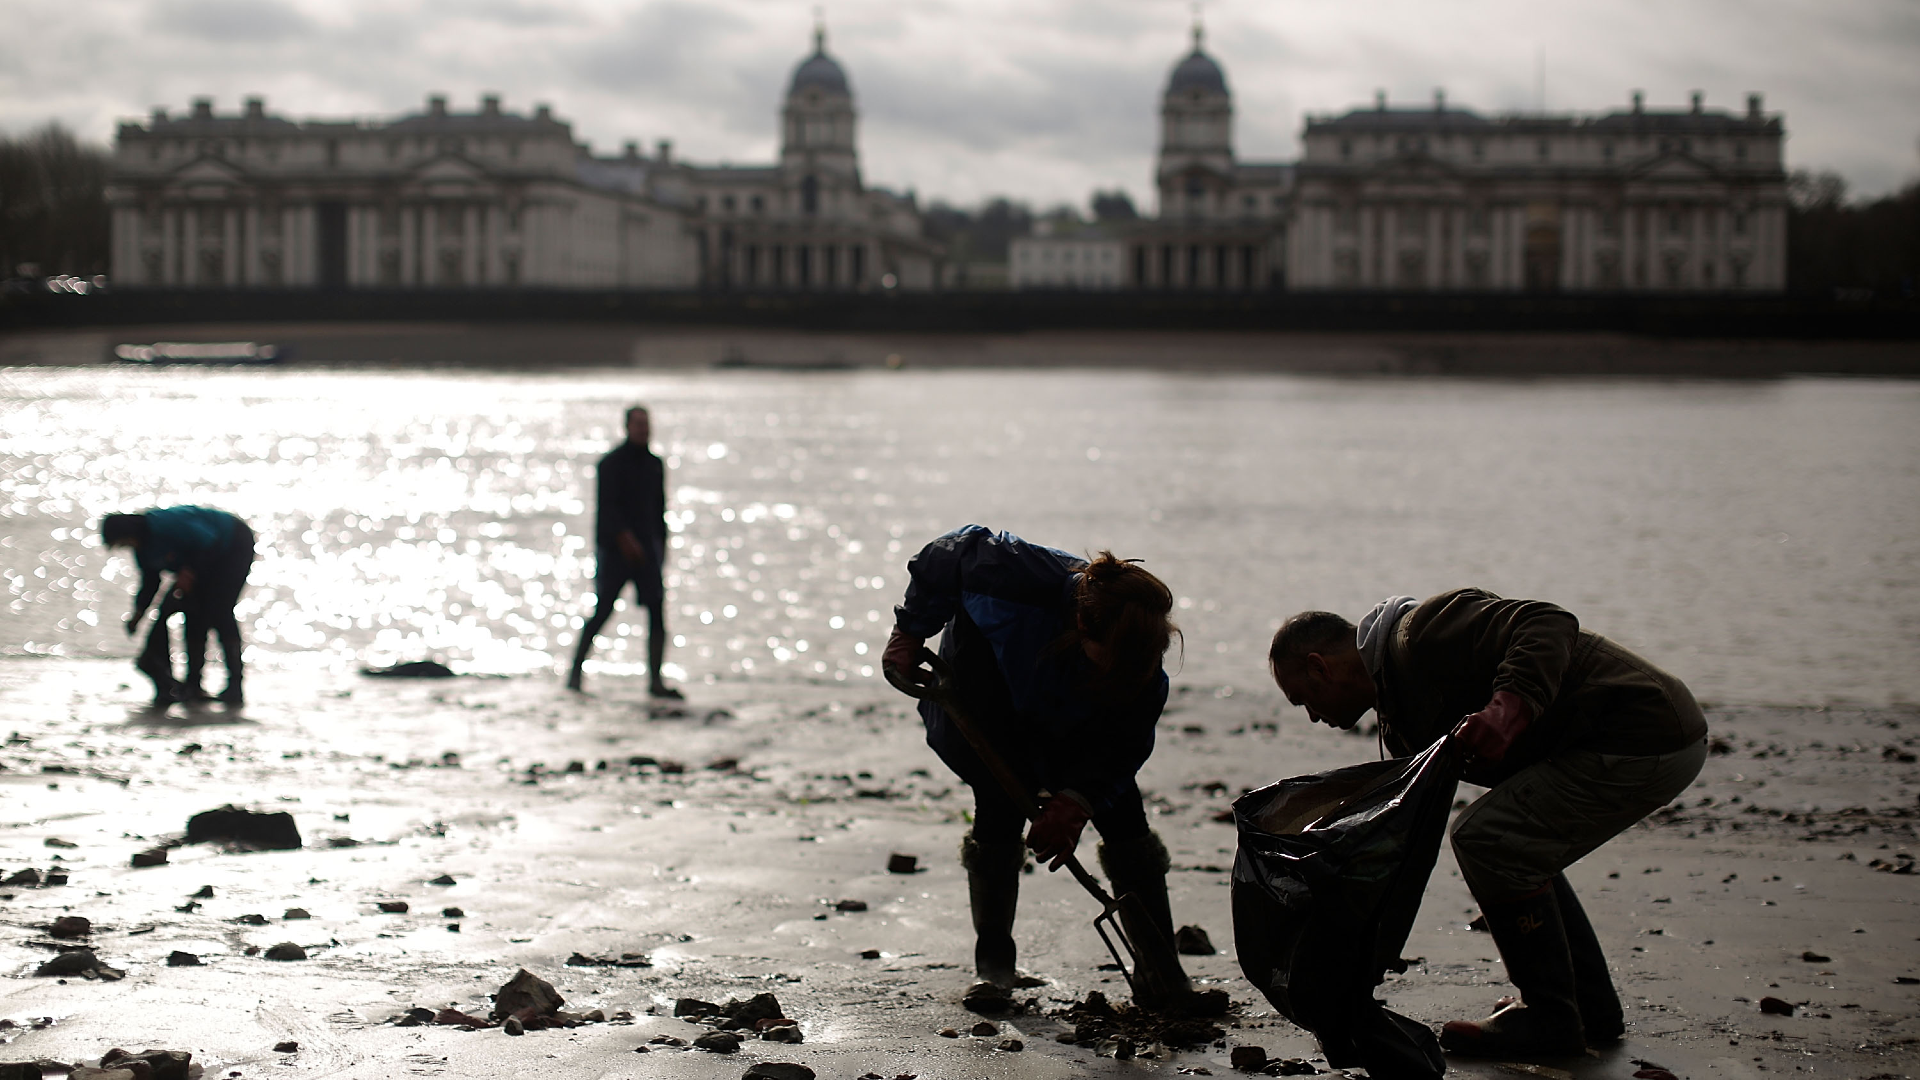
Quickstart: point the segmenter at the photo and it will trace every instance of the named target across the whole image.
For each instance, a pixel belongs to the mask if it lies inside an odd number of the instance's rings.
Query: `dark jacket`
[[[210,579],[217,576],[234,545],[236,535],[243,524],[236,516],[221,510],[197,506],[179,506],[147,511],[143,515],[147,525],[147,535],[134,549],[134,557],[141,574],[141,584],[135,600],[135,612],[144,613],[159,589],[161,573],[192,570],[197,578]],[[250,560],[251,550],[242,553]]]
[[[903,603],[895,609],[897,627],[921,639],[944,631],[940,654],[955,669],[962,699],[972,720],[1034,795],[1040,790],[1078,792],[1098,812],[1110,808],[1152,752],[1155,727],[1168,695],[1168,677],[1161,669],[1133,699],[1102,708],[1084,689],[1092,668],[1079,649],[1054,647],[1069,628],[1072,598],[1085,562],[1065,552],[1028,543],[1014,535],[971,524],[934,540],[908,562],[909,583]],[[920,707],[930,746],[969,783],[993,785],[992,777],[978,771],[968,742],[939,706],[923,701]]]
[[[1705,737],[1708,728],[1700,708],[1684,683],[1618,643],[1580,628],[1571,612],[1541,601],[1507,599],[1471,587],[1441,594],[1421,602],[1401,619],[1388,638],[1382,672],[1376,677],[1377,711],[1387,749],[1397,757],[1415,753],[1450,731],[1463,717],[1484,707],[1495,691],[1509,690],[1527,703],[1535,718],[1498,766],[1481,763],[1466,778],[1486,786],[1557,753],[1574,748],[1635,757],[1680,751]]]
[[[629,440],[602,457],[597,467],[597,502],[596,545],[605,551],[619,553],[618,534],[630,530],[658,564],[661,560],[665,542],[665,464],[645,446],[637,446]]]

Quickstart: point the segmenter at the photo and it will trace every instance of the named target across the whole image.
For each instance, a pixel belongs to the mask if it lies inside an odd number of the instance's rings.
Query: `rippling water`
[[[670,657],[683,679],[871,680],[911,551],[943,529],[973,520],[1065,548],[1140,556],[1175,589],[1186,634],[1180,678],[1229,692],[1261,689],[1265,641],[1281,616],[1311,606],[1357,614],[1385,593],[1422,594],[1465,583],[1554,600],[1682,674],[1705,700],[1744,702],[1920,703],[1920,384],[1809,379],[1761,383],[1387,380],[1095,372],[577,373],[124,370],[91,368],[0,371],[0,654],[129,655],[120,627],[135,580],[129,560],[101,550],[94,535],[101,513],[194,501],[233,510],[255,526],[262,550],[241,609],[253,664],[337,668],[437,656],[464,670],[515,673],[563,665],[591,599],[592,464],[616,436],[626,403],[653,406],[656,446],[671,465]],[[629,611],[606,631],[602,673],[635,674],[645,622]]]

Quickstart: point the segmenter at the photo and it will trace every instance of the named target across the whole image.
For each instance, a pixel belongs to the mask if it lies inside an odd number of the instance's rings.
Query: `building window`
[[[1425,287],[1426,256],[1423,250],[1404,250],[1399,254],[1399,277],[1398,284],[1403,288],[1416,289]]]
[[[1336,285],[1351,287],[1359,283],[1359,267],[1357,251],[1349,250],[1342,250],[1335,253],[1334,266]]]
[[[436,283],[443,285],[463,285],[464,273],[464,265],[463,252],[458,249],[448,248],[439,252],[439,276]]]
[[[339,140],[330,139],[325,143],[326,161],[327,167],[332,168],[337,167],[339,163]]]
[[[510,252],[504,256],[504,267],[506,280],[509,285],[518,285],[521,277],[520,261],[518,253]]]
[[[1602,147],[1602,153],[1603,161],[1610,163],[1614,162],[1615,152],[1615,145],[1611,142],[1605,142]]]
[[[865,249],[862,245],[849,248],[849,275],[851,284],[857,287],[864,283],[865,259]]]
[[[1352,144],[1350,139],[1342,139],[1339,143],[1339,154],[1342,161],[1350,161],[1352,157]]]
[[[1478,235],[1486,235],[1490,230],[1490,215],[1487,207],[1482,205],[1469,208],[1467,218],[1467,226],[1468,232]]]
[[[1550,140],[1542,139],[1538,141],[1537,152],[1537,156],[1540,161],[1547,161],[1550,157]]]
[[[1483,289],[1489,286],[1488,265],[1488,257],[1485,251],[1474,251],[1468,253],[1466,257],[1467,280],[1470,287]]]
[[[759,195],[754,195],[751,199],[750,205],[753,212],[757,214],[762,213],[765,207],[764,198]]]
[[[1335,229],[1337,233],[1346,234],[1353,234],[1357,229],[1357,222],[1358,216],[1356,208],[1350,205],[1344,205],[1335,209]]]
[[[1398,215],[1399,230],[1402,235],[1415,236],[1423,236],[1427,230],[1427,210],[1420,206],[1409,206],[1401,209]]]
[[[728,194],[722,198],[722,207],[725,212],[732,213],[736,210],[736,201],[734,195]]]
[[[1472,144],[1472,159],[1477,162],[1484,160],[1485,154],[1485,146],[1483,141],[1475,140]]]
[[[1748,233],[1748,217],[1744,211],[1735,211],[1732,215],[1732,231],[1734,235],[1743,236]]]
[[[400,254],[398,250],[385,250],[380,253],[379,262],[379,284],[386,286],[398,286],[401,281],[401,273]]]
[[[1599,213],[1599,231],[1602,236],[1617,236],[1619,231],[1619,224],[1618,213],[1610,208]]]
[[[1684,213],[1678,209],[1667,212],[1667,233],[1671,236],[1681,236],[1684,232]]]
[[[817,214],[819,205],[819,183],[815,176],[810,175],[804,178],[801,187],[802,212],[809,215]]]

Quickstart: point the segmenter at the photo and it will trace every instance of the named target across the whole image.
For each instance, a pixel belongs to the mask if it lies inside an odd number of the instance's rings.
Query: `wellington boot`
[[[1006,990],[1013,988],[1019,978],[1016,968],[1017,950],[1012,932],[1017,907],[1021,871],[1025,861],[1025,848],[1020,842],[979,843],[970,830],[962,840],[961,860],[967,872],[971,915],[976,934],[975,956],[976,972],[985,983]],[[968,999],[979,996],[970,991]]]
[[[1610,976],[1606,959],[1594,929],[1563,873],[1553,880],[1554,893],[1565,927],[1572,962],[1577,1002],[1587,1044],[1596,1047],[1610,1045],[1623,1037],[1625,1032],[1623,1008]]]
[[[1512,1058],[1558,1057],[1585,1053],[1586,1045],[1575,993],[1575,982],[1567,932],[1553,889],[1549,884],[1518,900],[1480,905],[1507,969],[1508,978],[1521,993],[1521,1002],[1505,1001],[1484,1021],[1449,1021],[1441,1031],[1441,1046],[1449,1052],[1481,1057]]]
[[[1135,837],[1118,840],[1104,839],[1099,848],[1099,862],[1118,901],[1120,924],[1134,952],[1133,988],[1135,1004],[1152,1012],[1185,1012],[1212,1007],[1197,997],[1174,946],[1174,929],[1167,884],[1170,857],[1160,837],[1150,830]]]

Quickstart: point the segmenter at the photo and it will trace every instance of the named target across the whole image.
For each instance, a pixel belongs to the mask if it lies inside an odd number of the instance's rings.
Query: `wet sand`
[[[208,1076],[737,1077],[754,1061],[802,1061],[822,1076],[1001,1077],[1229,1074],[1230,1048],[1258,1044],[1272,1057],[1317,1057],[1310,1038],[1277,1016],[1237,972],[1226,897],[1234,830],[1213,819],[1243,787],[1373,757],[1373,740],[1309,727],[1271,691],[1180,684],[1141,782],[1172,855],[1175,919],[1205,927],[1222,954],[1188,960],[1192,974],[1228,990],[1238,1008],[1223,1044],[1118,1062],[1054,1040],[1069,1025],[1044,1015],[1010,1019],[995,1038],[940,1038],[979,1019],[959,1008],[971,942],[957,845],[970,799],[925,747],[906,701],[879,685],[757,679],[694,685],[683,709],[649,706],[636,679],[601,676],[577,699],[549,676],[397,682],[337,673],[259,672],[247,707],[144,712],[133,672],[118,659],[12,658],[0,662],[0,715],[12,737],[0,751],[0,868],[65,868],[66,886],[5,889],[0,1015],[14,1022],[0,1060],[93,1060],[110,1047],[190,1049]],[[1908,1076],[1920,1063],[1920,984],[1920,885],[1910,859],[1920,841],[1920,714],[1910,709],[1708,708],[1721,751],[1681,802],[1603,848],[1569,872],[1606,944],[1628,1009],[1628,1040],[1592,1059],[1526,1068],[1455,1061],[1456,1074],[1627,1078],[1650,1062],[1689,1080],[1787,1073],[1854,1078]],[[1405,955],[1422,959],[1383,988],[1391,1006],[1428,1023],[1482,1014],[1506,988],[1491,939],[1467,929],[1473,906],[1444,852]],[[1043,1010],[1119,985],[1087,923],[1095,912],[1069,881],[1042,872],[1026,878],[1017,936]],[[522,966],[554,982],[575,1010],[630,1011],[632,1020],[526,1034],[391,1025],[409,1005],[485,1012],[488,995]],[[688,1039],[702,1030],[668,1015],[679,996],[720,1001],[770,990],[806,1036],[800,1046],[753,1040],[732,1057],[644,1044],[661,1033]],[[131,869],[130,856],[183,829],[189,814],[231,802],[292,812],[307,842],[301,851],[228,854],[204,846],[174,848],[167,866]],[[47,921],[85,915],[101,959],[127,973],[121,982],[33,978]],[[569,968],[572,953],[648,955],[651,968]],[[308,948],[310,960],[278,963],[245,952],[290,940]],[[1791,1018],[1762,1014],[1756,1001],[1769,994],[1797,1005]],[[893,852],[917,854],[923,873],[887,874]],[[172,950],[198,953],[205,967],[167,967]],[[205,885],[215,894],[194,912],[176,910]],[[408,914],[380,914],[379,900],[407,900]],[[865,913],[832,911],[841,898],[866,900]],[[1024,1040],[1019,1054],[993,1049],[1007,1036]]]

